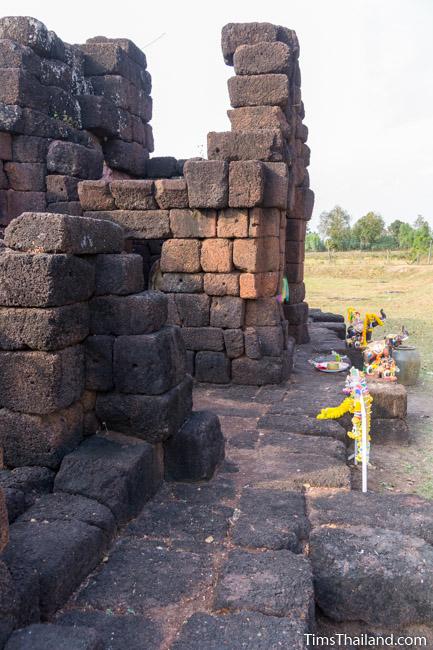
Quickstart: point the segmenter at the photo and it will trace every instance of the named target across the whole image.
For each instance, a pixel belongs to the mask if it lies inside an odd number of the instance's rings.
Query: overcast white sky
[[[174,155],[180,158],[206,154],[206,132],[230,129],[226,112],[229,107],[226,80],[233,70],[224,64],[220,48],[220,30],[226,22],[269,21],[295,29],[300,40],[303,95],[310,134],[308,143],[312,150],[310,173],[312,189],[316,192],[315,223],[320,212],[340,203],[356,219],[370,210],[379,211],[388,222],[396,218],[414,220],[419,213],[433,222],[433,0],[273,0],[159,1],[121,0],[100,2],[88,0],[57,1],[0,0],[1,15],[31,15],[41,20],[67,42],[81,42],[93,35],[128,37],[144,49],[153,79],[155,155]]]

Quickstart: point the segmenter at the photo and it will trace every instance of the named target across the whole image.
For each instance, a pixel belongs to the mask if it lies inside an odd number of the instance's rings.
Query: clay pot
[[[419,352],[415,346],[401,346],[393,351],[393,357],[400,371],[397,376],[398,378],[398,382],[406,386],[415,385],[419,376],[421,364],[421,357]]]

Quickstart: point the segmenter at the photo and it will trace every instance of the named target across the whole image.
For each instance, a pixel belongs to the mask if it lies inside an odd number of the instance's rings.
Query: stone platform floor
[[[194,395],[194,409],[211,409],[219,415],[226,439],[226,460],[212,481],[200,484],[167,484],[119,534],[108,554],[62,610],[53,617],[50,634],[84,634],[88,645],[64,645],[68,648],[124,650],[260,650],[308,648],[305,632],[372,631],[431,628],[433,616],[433,508],[429,502],[412,495],[363,495],[351,489],[345,432],[339,423],[314,419],[320,407],[340,402],[344,375],[319,375],[307,361],[315,352],[334,343],[315,331],[311,344],[299,347],[294,372],[285,386],[250,387],[197,385]],[[26,630],[13,634],[6,649],[48,647],[35,643],[43,625],[34,627],[32,645],[25,645]],[[95,643],[94,631],[103,644]]]

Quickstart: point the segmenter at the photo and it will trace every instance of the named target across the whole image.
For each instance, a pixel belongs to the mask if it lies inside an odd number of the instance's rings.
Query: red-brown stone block
[[[255,208],[249,211],[249,229],[248,233],[249,237],[257,238],[258,237],[279,237],[280,231],[280,219],[281,211],[277,208]]]
[[[265,173],[265,179],[263,203],[264,207],[277,207],[283,209],[287,209],[289,182],[289,177],[287,164],[282,162],[265,162],[263,165]]]
[[[163,179],[155,181],[155,197],[159,207],[163,209],[178,208],[188,208],[189,204],[188,199],[188,193],[186,181],[182,178],[176,179]]]
[[[115,180],[110,182],[110,189],[116,205],[117,209],[134,210],[150,210],[157,209],[158,207],[153,194],[154,190],[154,184],[152,180]]]
[[[239,76],[231,77],[228,81],[228,85],[231,107],[275,105],[284,109],[287,105],[289,96],[288,79],[285,74],[265,74],[261,75]]]
[[[242,238],[248,236],[248,210],[236,209],[229,208],[218,212],[218,222],[217,231],[218,237],[233,238]]]
[[[306,234],[306,229],[307,225],[305,220],[301,219],[296,219],[288,218],[286,221],[286,241],[304,241]]]
[[[174,238],[211,238],[216,237],[216,229],[217,215],[216,210],[171,209],[170,212],[170,227]]]
[[[240,297],[247,299],[254,299],[276,295],[278,289],[279,275],[277,272],[270,272],[266,273],[242,273],[240,276]]]
[[[47,193],[47,199],[48,203],[79,201],[78,188],[78,179],[71,176],[54,174],[56,175],[47,175],[46,179]]]
[[[208,239],[203,242],[201,250],[201,265],[204,271],[212,273],[227,273],[232,271],[233,267],[233,243],[227,239],[217,238],[219,239]]]
[[[209,159],[234,161],[251,161],[255,160],[270,161],[282,161],[285,156],[285,146],[282,134],[280,130],[272,130],[263,129],[259,130],[248,131],[210,132],[208,135],[208,155]]]
[[[3,166],[8,179],[10,188],[19,191],[33,191],[37,192],[45,190],[45,184],[46,168],[44,164],[40,163],[29,163],[8,162]]]
[[[285,137],[288,137],[290,133],[290,127],[284,114],[280,107],[276,106],[247,106],[228,110],[227,113],[231,123],[231,127],[233,131],[253,131],[261,129],[265,129],[276,130],[280,129]]]
[[[91,181],[83,181],[78,184],[78,193],[82,209],[85,210],[110,210],[115,208],[115,204],[114,199],[110,191],[109,182],[102,180],[93,180]]]
[[[0,159],[6,161],[12,159],[12,138],[10,134],[3,131],[0,135]]]
[[[237,296],[239,295],[239,273],[204,273],[204,290],[206,294],[216,296],[232,295]]]
[[[84,216],[107,220],[114,222],[123,227],[126,238],[143,239],[168,239],[171,235],[169,220],[169,210],[114,210],[112,211],[85,211]]]
[[[277,301],[275,297],[266,297],[255,300],[246,300],[245,326],[271,326],[278,325],[281,321],[281,306]]]
[[[243,239],[235,240],[233,246],[233,260],[235,267],[247,272],[256,273],[272,271],[279,271],[279,241],[277,237],[265,237],[267,238]]]
[[[192,239],[172,239],[164,242],[162,247],[160,267],[162,272],[173,272],[194,273],[201,270],[200,257],[200,253],[201,245],[199,241]]]
[[[299,283],[303,281],[304,275],[304,267],[303,263],[287,263],[285,269],[285,274],[289,283]]]
[[[262,163],[256,160],[249,160],[251,161],[231,162],[229,168],[229,207],[253,207],[262,204],[265,184],[264,171]]]
[[[240,45],[267,42],[273,42],[277,40],[278,36],[278,27],[270,23],[250,22],[252,23],[229,23],[223,27],[221,41],[223,54],[225,62],[229,65],[233,65],[233,56],[236,50]]]
[[[289,263],[302,263],[305,258],[305,246],[303,241],[298,242],[287,242],[285,250],[286,262]]]
[[[228,163],[223,160],[204,160],[200,161],[192,160],[188,160],[184,166],[184,173],[188,188],[189,205],[193,208],[223,208],[227,206],[228,198]]]
[[[272,73],[281,73],[288,74],[290,61],[290,48],[285,43],[277,42],[272,43],[266,42],[262,42],[256,44],[239,46],[236,50],[233,57],[235,74],[240,75],[252,75]]]

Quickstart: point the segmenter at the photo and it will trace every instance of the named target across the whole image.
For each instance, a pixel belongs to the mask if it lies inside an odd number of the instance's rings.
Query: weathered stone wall
[[[309,149],[305,143],[308,129],[302,124],[303,108],[300,96],[299,47],[294,31],[267,24],[228,24],[222,32],[222,47],[226,63],[234,65],[236,74],[228,83],[232,110],[228,111],[233,131],[208,134],[208,160],[190,159],[183,166],[184,177],[153,180],[81,182],[78,188],[84,215],[113,220],[123,227],[131,249],[144,255],[146,271],[161,256],[158,288],[169,295],[169,321],[181,326],[188,353],[189,371],[201,381],[224,383],[279,383],[288,377],[292,366],[293,337],[299,342],[307,339],[308,306],[304,301],[303,266],[306,223],[311,216],[314,196],[308,186]],[[277,301],[284,276],[289,280],[290,302],[282,307]]]
[[[11,219],[26,211],[47,211],[74,214],[81,214],[77,191],[78,179],[100,178],[103,174],[126,176],[143,176],[146,172],[146,161],[153,150],[153,135],[149,122],[152,116],[151,77],[146,68],[146,57],[129,39],[111,39],[96,37],[81,45],[65,44],[36,19],[25,17],[8,17],[0,19],[0,228],[5,227]]]
[[[24,213],[7,227],[0,262],[0,445],[3,449],[7,466],[40,465],[57,470],[64,456],[80,444],[83,436],[110,429],[159,445],[175,435],[192,414],[192,380],[186,373],[186,354],[179,328],[167,323],[167,299],[162,292],[143,291],[144,281],[140,256],[123,252],[123,231],[118,225],[107,221],[44,213]]]

